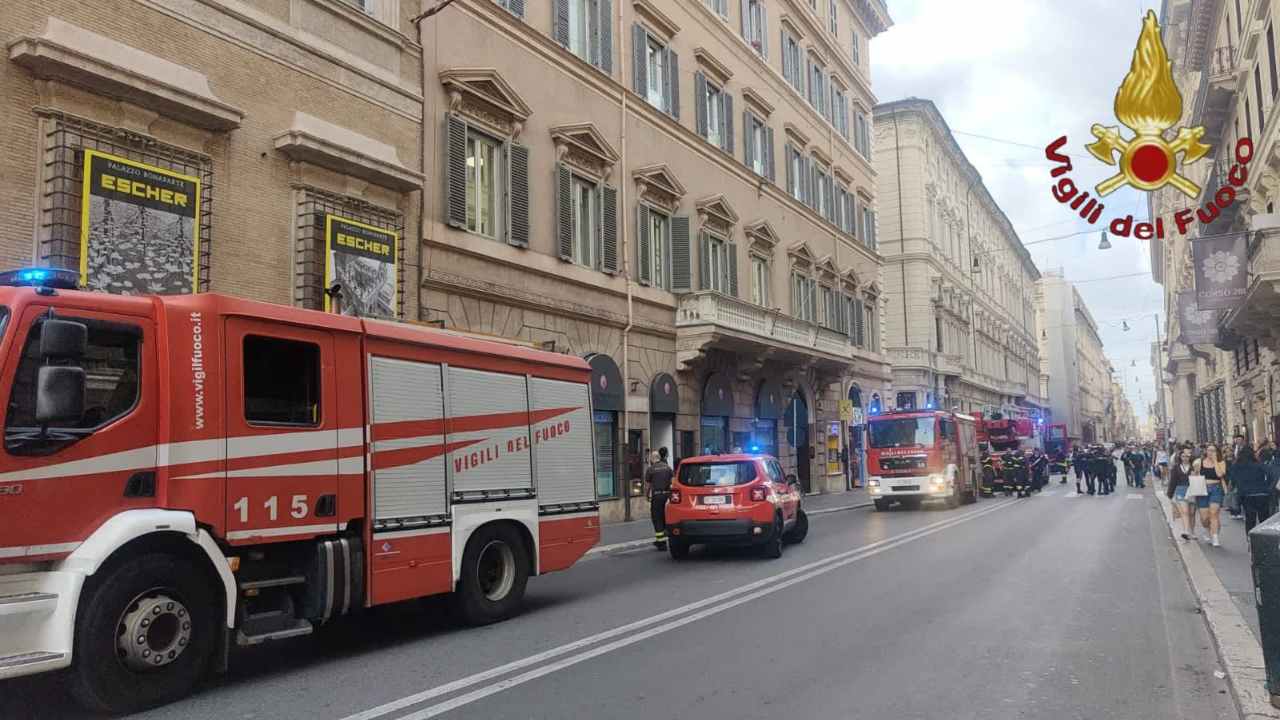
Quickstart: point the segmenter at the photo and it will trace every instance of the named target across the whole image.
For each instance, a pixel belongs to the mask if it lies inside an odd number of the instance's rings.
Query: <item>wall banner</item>
[[[122,294],[180,294],[197,292],[199,285],[199,211],[201,184],[198,178],[92,150],[86,149],[84,153],[81,224],[80,283],[89,289]]]
[[[1217,341],[1217,312],[1212,310],[1198,309],[1197,304],[1196,290],[1185,290],[1178,293],[1177,300],[1181,336],[1180,341],[1186,345],[1205,344],[1212,344]]]
[[[397,318],[397,266],[399,237],[397,233],[331,214],[325,214],[325,289],[332,288],[335,282],[341,285],[341,312],[346,316]],[[332,298],[325,293],[325,311],[331,311]]]
[[[1197,306],[1199,310],[1231,309],[1237,306],[1247,294],[1249,281],[1247,245],[1247,234],[1242,232],[1223,236],[1196,238],[1192,240],[1195,275],[1195,284]]]

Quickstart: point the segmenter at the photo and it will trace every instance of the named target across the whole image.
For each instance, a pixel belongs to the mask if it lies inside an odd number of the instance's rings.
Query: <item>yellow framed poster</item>
[[[199,178],[86,148],[84,152],[80,239],[80,284],[89,289],[124,294],[181,294],[199,292],[200,215],[201,183]]]
[[[325,214],[325,265],[324,286],[326,290],[339,283],[341,291],[341,312],[346,316],[397,318],[398,286],[397,266],[399,237],[397,233],[337,215]],[[324,305],[326,312],[332,312],[332,299],[326,291]]]

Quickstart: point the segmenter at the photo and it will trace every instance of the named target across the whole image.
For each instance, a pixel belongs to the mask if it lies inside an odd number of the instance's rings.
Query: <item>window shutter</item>
[[[761,53],[764,58],[768,59],[768,38],[767,5],[761,2],[759,7],[760,17],[760,31]]]
[[[467,220],[466,164],[467,142],[467,125],[460,116],[450,112],[447,117],[446,189],[447,200],[446,223],[452,227],[465,228]]]
[[[848,337],[848,301],[847,296],[842,292],[838,294],[836,320],[837,324],[835,330]]]
[[[803,191],[803,196],[807,205],[814,208],[816,195],[815,188],[815,168],[811,158],[806,155],[803,159],[803,175],[802,179]]]
[[[795,197],[798,178],[794,177],[793,162],[793,157],[794,151],[791,144],[787,143],[784,148],[784,157],[786,185],[786,192]]]
[[[723,149],[731,155],[734,153],[734,118],[733,97],[726,92],[722,92],[722,98],[723,106],[721,115],[722,121],[722,130],[721,134],[724,144]]]
[[[863,239],[860,224],[861,203],[855,194],[852,202],[853,214],[850,224],[851,232],[856,239]]]
[[[788,45],[786,41],[786,35],[784,30],[781,35],[782,59],[782,70],[785,80],[794,84],[792,77],[791,56]]]
[[[754,168],[753,127],[753,113],[749,110],[744,110],[743,115],[744,122],[743,123],[744,130],[747,134],[744,138],[744,164],[749,168]]]
[[[810,278],[808,282],[809,305],[811,317],[809,319],[811,322],[817,319],[817,284]]]
[[[834,224],[836,220],[834,188],[834,184],[832,176],[828,175],[825,183],[826,205],[827,220]]]
[[[694,73],[695,91],[695,130],[700,137],[707,138],[709,133],[707,118],[707,92],[705,75],[700,70]]]
[[[727,285],[729,296],[738,297],[738,247],[736,243],[727,243],[727,248],[728,264],[727,262],[728,279]]]
[[[647,285],[652,282],[653,275],[651,267],[652,261],[652,249],[650,234],[650,212],[647,206],[641,203],[637,207],[637,229],[636,233],[637,241],[637,255],[636,259],[637,279],[640,284]]]
[[[860,347],[866,347],[865,322],[865,309],[864,302],[860,299],[855,299],[854,304],[855,320],[854,327],[856,338],[855,344]]]
[[[699,236],[699,271],[700,277],[699,290],[706,290],[711,289],[711,281],[709,257],[710,251],[710,239],[706,233],[702,232]]]
[[[750,20],[749,22],[750,8],[750,0],[740,0],[740,28],[741,36],[750,43],[751,39],[749,32]]]
[[[604,184],[601,188],[601,229],[600,233],[601,245],[602,271],[613,275],[618,269],[618,254],[617,189]]]
[[[691,288],[691,274],[690,221],[688,216],[675,216],[670,219],[671,249],[672,277],[672,292],[688,292]]]
[[[871,210],[870,217],[870,230],[869,234],[871,239],[870,246],[874,251],[878,246],[878,239],[876,227],[876,219],[875,212]]]
[[[765,127],[764,131],[765,135],[766,171],[768,177],[770,181],[776,182],[776,178],[774,158],[774,133],[772,127]]]
[[[509,244],[520,247],[528,247],[530,234],[529,177],[529,151],[527,147],[513,143],[507,143],[507,159],[508,163],[507,184],[508,214],[508,231],[507,240]]]
[[[647,52],[648,35],[643,26],[634,23],[632,44],[633,54],[632,62],[634,91],[642,97],[647,97],[647,81],[648,77]]]
[[[505,2],[500,2],[508,11],[517,17],[524,18],[525,4],[524,0],[505,0]]]
[[[600,49],[600,57],[599,68],[608,75],[612,76],[613,41],[612,0],[598,0]]]
[[[572,229],[573,225],[572,200],[572,189],[571,174],[567,167],[558,162],[555,169],[556,176],[555,191],[557,212],[556,213],[556,232],[558,255],[562,260],[571,261],[573,256],[572,251],[573,240]]]
[[[678,53],[668,47],[665,51],[667,55],[667,105],[669,113],[673,118],[679,120],[680,116],[679,71]]]
[[[792,313],[793,317],[799,317],[801,314],[800,309],[801,303],[800,286],[798,276],[793,273],[791,277],[791,295]]]
[[[569,0],[554,0],[552,5],[553,9],[553,27],[552,32],[554,40],[563,46],[567,48],[570,42],[569,37]]]

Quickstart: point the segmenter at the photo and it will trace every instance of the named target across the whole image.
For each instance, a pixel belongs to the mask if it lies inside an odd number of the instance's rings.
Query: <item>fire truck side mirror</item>
[[[67,320],[47,319],[41,325],[40,353],[47,362],[50,358],[61,360],[77,360],[85,355],[87,344],[87,326],[82,323]]]
[[[77,366],[44,366],[39,369],[37,377],[36,408],[36,420],[40,425],[45,426],[79,422],[84,413],[86,381],[85,370]]]

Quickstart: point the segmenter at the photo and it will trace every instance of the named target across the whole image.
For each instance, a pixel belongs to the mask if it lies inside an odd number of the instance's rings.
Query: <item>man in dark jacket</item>
[[[651,518],[654,530],[654,546],[659,550],[666,550],[665,509],[670,491],[673,474],[673,470],[667,462],[668,454],[668,449],[664,447],[658,450],[659,459],[647,468],[644,475],[644,481],[650,500]]]
[[[1235,487],[1244,515],[1246,534],[1258,523],[1268,517],[1272,484],[1269,479],[1269,475],[1264,466],[1258,463],[1253,448],[1247,444],[1240,447],[1236,452],[1236,459],[1231,468],[1231,482]]]

